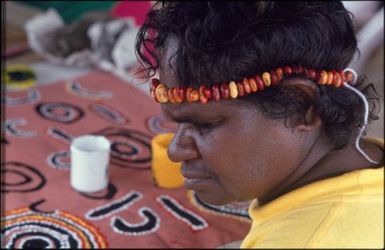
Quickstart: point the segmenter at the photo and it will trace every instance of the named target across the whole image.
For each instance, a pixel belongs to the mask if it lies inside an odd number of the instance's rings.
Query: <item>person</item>
[[[354,70],[346,68],[358,48],[351,17],[340,1],[275,1],[241,2],[191,1],[175,2],[157,2],[149,12],[136,40],[136,54],[147,77],[152,77],[150,93],[161,106],[162,114],[179,124],[168,149],[169,158],[176,162],[183,162],[182,171],[185,186],[195,191],[201,200],[210,204],[221,205],[231,202],[253,200],[248,209],[253,224],[241,244],[241,248],[355,248],[384,247],[383,150],[383,139],[364,137],[366,124],[378,117],[378,93],[363,74],[359,78]]]

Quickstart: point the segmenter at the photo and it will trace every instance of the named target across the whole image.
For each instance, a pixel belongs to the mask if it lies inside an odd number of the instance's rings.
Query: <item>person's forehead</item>
[[[188,120],[188,118],[193,118],[197,120],[203,120],[221,116],[224,117],[229,116],[242,115],[243,113],[248,114],[255,112],[251,112],[252,107],[245,102],[241,102],[234,100],[223,100],[219,102],[210,102],[206,104],[196,103],[189,103],[175,104],[169,103],[161,104],[161,108],[164,114],[172,118],[177,118],[181,120]]]
[[[181,118],[186,116],[190,116],[195,115],[193,116],[202,115],[208,115],[214,112],[213,111],[213,110],[218,109],[218,105],[214,105],[214,107],[213,108],[213,104],[205,105],[204,106],[198,103],[188,103],[178,104],[164,103],[166,104],[161,104],[161,108],[163,112],[167,115],[174,117],[177,117]]]

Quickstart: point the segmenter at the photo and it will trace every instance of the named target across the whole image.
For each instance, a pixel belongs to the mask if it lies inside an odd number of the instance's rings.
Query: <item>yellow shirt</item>
[[[254,200],[249,207],[249,214],[253,221],[250,231],[241,244],[241,248],[365,248],[384,248],[384,167],[373,169],[368,169],[353,171],[340,176],[315,182],[293,191],[259,208]],[[383,146],[384,141],[377,140],[376,144]]]

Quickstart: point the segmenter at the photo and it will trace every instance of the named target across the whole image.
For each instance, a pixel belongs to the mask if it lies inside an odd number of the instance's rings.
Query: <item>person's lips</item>
[[[184,176],[184,182],[185,186],[189,189],[197,189],[201,187],[208,181],[212,179],[212,177],[207,173],[203,171],[199,171],[198,169],[200,168],[191,168],[195,170],[189,170],[189,168],[184,166],[181,171],[183,176]]]

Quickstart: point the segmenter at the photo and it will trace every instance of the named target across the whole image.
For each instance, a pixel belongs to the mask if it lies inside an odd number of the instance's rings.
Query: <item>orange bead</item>
[[[155,101],[159,103],[159,101],[156,96],[155,92],[156,88],[160,83],[158,79],[156,78],[152,78],[151,81],[150,92],[151,96],[155,99]]]
[[[233,81],[232,80],[229,84],[230,95],[233,99],[234,98],[238,97],[238,89],[236,83]]]
[[[333,85],[338,88],[339,87],[342,85],[341,76],[338,72],[333,72],[334,77],[333,78]]]
[[[278,77],[275,71],[270,71],[271,85],[274,86],[278,84]]]
[[[252,77],[248,79],[249,84],[252,92],[257,92],[258,88],[257,87],[256,80]]]
[[[199,100],[199,91],[195,89],[194,88],[191,92],[190,97],[190,99],[194,102]]]
[[[245,94],[244,88],[242,83],[238,82],[235,84],[237,84],[238,94],[240,97],[244,96]]]
[[[213,98],[215,101],[219,101],[221,98],[219,86],[219,84],[215,84],[212,86],[212,90]]]
[[[176,102],[178,103],[182,103],[183,101],[184,100],[180,97],[178,92],[178,88],[172,88],[173,96]]]
[[[283,75],[284,73],[282,68],[279,67],[275,70],[278,77],[278,81],[281,81],[283,77]]]
[[[208,98],[206,97],[204,93],[206,88],[207,87],[203,85],[199,87],[199,97],[200,101],[202,104],[206,104],[208,102]]]
[[[155,93],[156,97],[159,101],[161,103],[166,103],[168,100],[168,91],[167,87],[163,84],[162,83],[160,84],[156,87]]]
[[[191,87],[188,87],[186,91],[186,100],[189,102],[194,102],[198,100],[199,100],[199,94],[198,90],[195,89]]]
[[[258,91],[263,91],[265,88],[265,86],[262,79],[258,74],[256,77],[255,75],[256,84],[257,82],[257,87]]]
[[[168,94],[167,92],[169,100],[171,103],[177,103],[173,95],[173,88],[169,88],[171,89],[168,89]]]
[[[156,91],[155,93],[156,88],[152,87],[151,87],[150,91],[151,95],[158,104],[159,102],[159,101],[156,96]]]
[[[262,75],[262,78],[265,86],[267,87],[271,85],[271,78],[269,73],[268,72],[264,72]]]
[[[247,78],[244,78],[242,82],[244,89],[245,94],[247,94],[251,93],[251,88]]]
[[[325,70],[321,70],[320,72],[319,70],[319,78],[318,83],[322,85],[325,85],[327,82],[328,78],[328,74]]]
[[[329,71],[327,73],[328,75],[326,84],[329,85],[331,85],[333,82],[334,75],[333,72]]]

